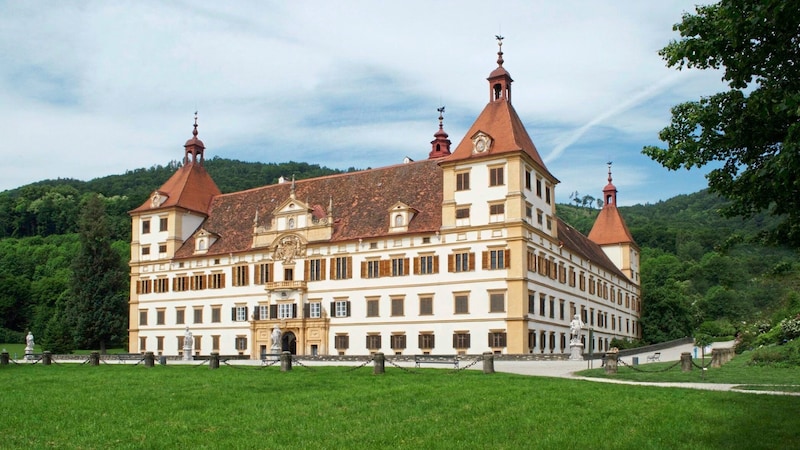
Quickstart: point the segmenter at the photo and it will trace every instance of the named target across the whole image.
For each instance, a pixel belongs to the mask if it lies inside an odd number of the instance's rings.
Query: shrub
[[[25,343],[25,337],[26,333],[11,330],[4,328],[0,328],[0,342],[13,343]]]
[[[795,340],[783,345],[775,345],[759,348],[753,351],[750,364],[757,365],[769,365],[779,367],[783,367],[800,366],[800,340]]]
[[[620,350],[638,348],[647,345],[643,341],[639,340],[632,340],[617,338],[613,338],[608,346],[617,348]]]
[[[736,329],[730,321],[726,319],[719,319],[717,320],[703,322],[698,329],[698,332],[704,334],[714,337],[724,337],[736,335]]]
[[[784,341],[788,341],[800,337],[800,318],[787,318],[781,321],[779,325],[780,329],[780,338]]]

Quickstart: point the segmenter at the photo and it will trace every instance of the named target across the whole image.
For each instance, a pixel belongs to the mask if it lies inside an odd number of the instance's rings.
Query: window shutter
[[[410,259],[408,258],[404,258],[403,262],[403,266],[404,268],[403,273],[404,275],[408,275],[410,272]]]
[[[333,301],[330,302],[329,317],[335,317],[335,302]]]
[[[510,249],[506,249],[504,252],[504,268],[510,268],[510,261],[511,263],[510,256]]]
[[[269,309],[270,318],[273,319],[277,318],[278,314],[278,309],[277,305],[271,305],[270,304]]]
[[[253,317],[254,315],[254,320],[261,320],[260,315],[260,309],[259,307],[255,307]]]
[[[471,347],[471,336],[470,334],[466,334],[466,343],[465,343],[467,348]]]
[[[233,307],[231,309],[231,320],[234,321],[236,320],[236,309],[237,308]]]
[[[221,275],[221,282],[219,287],[222,288],[224,288],[226,285],[226,275],[227,274],[223,273]]]
[[[320,259],[320,280],[324,280],[325,279],[326,269],[326,259]]]
[[[331,258],[331,262],[330,269],[329,279],[334,280],[336,279],[335,275],[335,271],[336,263],[334,258]]]
[[[421,334],[419,335],[418,336],[418,348],[422,349],[423,348],[423,335]]]
[[[452,341],[453,343],[452,345],[454,349],[457,348],[457,333],[453,333],[453,337]]]
[[[439,257],[438,255],[434,255],[433,258],[433,273],[439,273]]]
[[[346,277],[347,279],[351,279],[352,277],[352,257],[348,257],[346,258],[347,264],[347,272],[346,270],[347,275]]]
[[[298,312],[297,304],[295,303],[293,304],[292,305],[292,318],[297,318],[297,310]]]
[[[415,275],[419,275],[420,273],[420,257],[414,257],[414,273]]]
[[[390,266],[390,260],[380,260],[379,263],[379,275],[382,277],[390,276],[391,275]]]
[[[305,273],[304,279],[307,280],[311,280],[310,271],[310,260],[306,259],[304,262],[304,275]]]
[[[482,269],[486,269],[489,268],[489,251],[483,251],[482,254]]]
[[[435,348],[435,335],[431,334],[430,337],[430,348]]]
[[[493,338],[493,333],[489,332],[488,335],[488,345],[491,349],[493,347],[492,336]]]
[[[447,256],[448,260],[448,272],[454,272],[455,260],[455,256],[454,254],[450,254]]]
[[[249,307],[245,307],[245,319],[246,321],[249,316],[248,311],[249,311]]]
[[[350,317],[351,313],[351,303],[352,302],[348,301],[346,303],[346,317]]]
[[[474,271],[475,269],[475,253],[469,253],[469,271]]]
[[[303,314],[304,318],[306,318],[310,317],[310,304],[306,303],[303,308]]]
[[[362,261],[361,264],[361,278],[363,279],[367,277],[367,263],[366,261]]]

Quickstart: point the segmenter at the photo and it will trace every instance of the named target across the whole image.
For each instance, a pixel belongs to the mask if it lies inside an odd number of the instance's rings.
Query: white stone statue
[[[184,338],[183,359],[186,360],[192,360],[193,350],[193,337],[192,333],[187,325]]]
[[[282,334],[278,325],[276,324],[273,329],[271,337],[272,344],[271,348],[271,352],[275,354],[281,352],[281,338]]]
[[[579,343],[580,341],[581,330],[586,325],[582,321],[579,314],[575,314],[570,324],[570,343]]]
[[[30,331],[29,331],[26,337],[26,342],[25,353],[28,354],[33,353],[35,343],[34,342],[34,337]]]

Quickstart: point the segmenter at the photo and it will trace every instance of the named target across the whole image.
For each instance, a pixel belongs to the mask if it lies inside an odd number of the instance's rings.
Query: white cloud
[[[612,157],[620,171],[614,182],[648,202],[665,190],[652,187],[670,174],[639,154],[643,145],[657,143],[657,131],[669,122],[668,106],[718,90],[719,78],[667,69],[656,51],[677,35],[670,28],[694,2],[528,2],[440,1],[372,2],[351,0],[332,2],[99,2],[0,2],[0,119],[8,130],[0,141],[0,191],[47,178],[66,177],[87,179],[182,158],[182,143],[190,136],[193,111],[200,110],[200,134],[210,156],[277,162],[293,159],[333,167],[376,167],[400,161],[404,156],[425,159],[436,124],[436,107],[446,104],[445,128],[455,145],[488,100],[486,77],[496,64],[494,34],[504,33],[505,66],[515,79],[513,102],[543,156],[562,183],[559,192],[599,193],[605,181],[604,160]],[[702,172],[688,175],[702,184]]]

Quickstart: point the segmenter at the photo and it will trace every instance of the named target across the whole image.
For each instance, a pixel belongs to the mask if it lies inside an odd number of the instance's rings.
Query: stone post
[[[685,352],[681,353],[681,371],[684,372],[690,372],[692,369],[692,354],[689,352]]]
[[[495,373],[494,366],[494,354],[491,352],[483,352],[483,374],[491,374]]]
[[[91,366],[99,366],[100,362],[99,353],[100,352],[94,351],[90,353],[89,361]]]
[[[154,353],[152,351],[148,351],[145,353],[144,360],[144,366],[150,368],[154,367],[155,361]]]
[[[618,373],[618,352],[609,352],[605,354],[605,374],[610,375]]]
[[[210,355],[209,364],[209,368],[212,369],[218,369],[219,367],[219,353],[217,352],[212,352]]]
[[[8,365],[10,360],[9,357],[9,352],[4,349],[0,355],[0,365]]]
[[[292,356],[290,352],[286,351],[283,351],[280,356],[281,360],[281,372],[285,372],[293,370],[292,369]]]
[[[50,351],[44,351],[43,354],[42,364],[46,366],[47,366],[51,365],[52,361],[52,355]]]
[[[385,356],[383,352],[379,352],[374,355],[373,361],[374,363],[374,369],[373,373],[376,375],[385,374]]]

